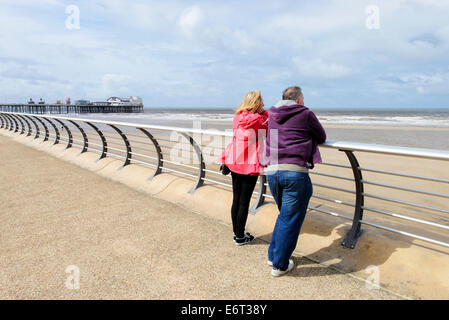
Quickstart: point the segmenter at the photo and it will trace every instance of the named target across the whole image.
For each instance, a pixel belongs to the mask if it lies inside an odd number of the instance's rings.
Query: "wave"
[[[449,127],[449,118],[441,118],[417,116],[393,116],[389,117],[383,116],[317,116],[321,123],[326,124],[334,124],[357,125],[386,126],[408,126],[431,127]]]
[[[123,121],[130,121],[137,120],[141,122],[146,120],[150,122],[161,121],[167,122],[172,121],[198,121],[221,122],[232,122],[234,114],[218,113],[174,113],[164,112],[162,113],[147,113],[131,114],[127,113],[119,114],[89,114],[88,117],[103,118],[119,118]]]
[[[317,112],[317,116],[322,124],[347,125],[380,126],[406,126],[429,127],[438,127],[449,128],[449,114],[419,115],[399,115],[393,112],[391,114],[385,113],[377,115],[361,114],[354,115],[348,114],[321,114]],[[147,123],[155,123],[162,122],[166,124],[172,122],[185,122],[202,121],[210,123],[228,123],[232,122],[234,114],[230,112],[212,112],[200,111],[192,112],[166,111],[162,112],[146,111],[145,113],[131,114],[127,113],[121,114],[93,114],[81,115],[84,117],[130,122]]]

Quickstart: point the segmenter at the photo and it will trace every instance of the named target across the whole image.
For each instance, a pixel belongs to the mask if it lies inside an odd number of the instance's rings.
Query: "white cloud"
[[[449,94],[449,88],[446,83],[449,83],[449,72],[428,72],[426,73],[408,73],[396,75],[389,75],[383,78],[378,84],[378,88],[381,88],[380,92],[386,92],[388,91],[395,92],[401,95],[410,95],[410,90],[412,90],[420,95],[445,95]]]
[[[109,73],[103,75],[101,79],[105,95],[109,96],[116,95],[126,95],[127,92],[130,92],[131,88],[130,89],[129,84],[131,76],[124,74],[119,74]]]
[[[298,78],[309,92],[323,92],[323,87],[339,101],[344,101],[354,91],[366,92],[365,97],[370,100],[371,86],[387,95],[408,93],[405,100],[445,91],[444,86],[448,82],[447,57],[449,53],[448,1],[428,0],[345,0],[325,0],[314,2],[284,0],[275,3],[233,2],[209,2],[137,0],[131,2],[122,0],[79,0],[75,3],[80,7],[81,29],[69,31],[65,27],[65,7],[69,3],[61,0],[3,0],[0,15],[0,41],[8,44],[0,47],[0,98],[4,99],[4,91],[11,97],[33,94],[62,97],[66,96],[102,99],[119,92],[147,97],[154,103],[170,100],[181,105],[212,104],[217,101],[225,105],[240,99],[241,93],[253,88],[264,89],[264,97],[278,97],[280,89]],[[365,26],[365,5],[377,4],[380,9],[381,29],[368,31]],[[324,95],[318,94],[312,99],[318,104],[325,101]],[[338,90],[331,88],[335,79],[342,80]],[[386,73],[395,75],[394,79],[377,79]]]
[[[139,0],[132,1],[114,0],[100,0],[94,2],[90,1],[84,4],[81,11],[88,14],[103,15],[110,19],[110,23],[124,28],[135,28],[147,32],[156,32],[171,33],[172,27],[176,21],[178,13],[182,10],[183,3],[176,1],[165,1],[149,0],[145,1]]]
[[[445,27],[438,28],[435,32],[436,37],[443,41],[446,46],[449,47],[449,26],[443,26]]]
[[[245,30],[236,29],[233,33],[232,38],[231,45],[233,45],[237,51],[241,49],[245,51],[244,52],[249,49],[253,48],[257,45],[256,41],[252,38],[250,36]]]
[[[415,3],[427,6],[444,7],[448,7],[449,5],[449,1],[447,0],[413,0]]]
[[[349,67],[339,64],[332,62],[326,62],[319,58],[313,59],[306,59],[299,57],[293,57],[292,61],[301,74],[307,77],[317,78],[332,79],[344,77],[349,75],[353,72]]]
[[[200,7],[198,6],[194,6],[186,9],[182,12],[179,18],[177,23],[181,31],[184,35],[191,36],[194,31],[199,25],[201,22],[203,18],[203,13]]]

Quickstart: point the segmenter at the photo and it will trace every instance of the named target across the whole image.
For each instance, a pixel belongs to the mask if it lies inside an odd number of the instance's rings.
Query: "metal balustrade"
[[[449,216],[435,217],[438,222],[430,221],[434,214],[443,215],[449,214],[449,194],[424,190],[369,180],[365,178],[365,174],[369,174],[424,181],[436,189],[440,186],[449,187],[449,180],[441,177],[431,177],[366,167],[360,165],[355,153],[369,153],[382,154],[387,157],[400,156],[412,159],[426,159],[438,161],[449,161],[449,151],[376,145],[348,142],[329,141],[319,147],[335,150],[345,156],[347,163],[336,163],[324,162],[309,172],[312,176],[325,179],[326,183],[313,182],[314,187],[321,191],[313,193],[312,200],[320,203],[309,205],[309,209],[351,221],[351,228],[342,241],[342,246],[354,249],[362,233],[362,225],[367,225],[446,247],[449,247],[448,234],[449,226],[438,221],[449,222]],[[0,128],[19,135],[34,136],[31,138],[58,144],[64,143],[67,149],[76,146],[81,149],[80,153],[91,151],[99,154],[98,160],[109,157],[123,161],[123,167],[134,163],[155,169],[149,180],[163,172],[194,179],[194,184],[190,192],[194,192],[206,182],[225,188],[232,188],[230,177],[221,175],[217,163],[206,164],[203,150],[215,151],[215,160],[225,144],[217,146],[204,144],[197,137],[219,137],[229,142],[232,137],[232,132],[137,124],[121,122],[8,112],[0,112]],[[438,199],[436,203],[443,203],[442,207],[435,204],[419,203],[409,199],[397,199],[390,194],[386,196],[365,191],[369,187],[385,190],[394,190]],[[266,176],[260,176],[255,192],[256,199],[250,210],[253,214],[266,202],[274,199],[269,192]],[[365,203],[369,199],[387,203],[397,210],[406,208],[417,215],[428,215],[416,217],[387,210],[384,206],[376,208]],[[183,146],[182,152],[189,154],[190,163],[184,163],[170,158],[173,147],[179,144]],[[412,228],[405,224],[406,230],[393,227],[388,223],[396,223],[392,219],[414,224]],[[332,168],[336,170],[346,170],[352,176],[345,176],[329,172],[320,171],[317,169]],[[368,213],[384,218],[381,223],[366,220]],[[352,189],[333,184],[334,179],[352,185]],[[445,240],[421,234],[429,232],[428,228],[433,228],[431,233]],[[184,139],[174,141],[173,133]],[[333,194],[339,194],[338,200]],[[332,205],[328,209],[326,203]]]

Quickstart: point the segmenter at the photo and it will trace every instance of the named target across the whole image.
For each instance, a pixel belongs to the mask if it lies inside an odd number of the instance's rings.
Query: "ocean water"
[[[318,109],[313,110],[326,130],[329,140],[361,142],[365,143],[391,145],[410,147],[449,150],[449,109],[336,109]],[[204,129],[212,129],[225,130],[231,127],[234,112],[233,108],[225,109],[205,109],[155,108],[145,108],[143,113],[135,114],[84,114],[75,116],[82,118],[91,118],[115,121],[121,121],[142,124],[149,124],[185,127],[200,126]]]
[[[337,124],[387,126],[427,127],[432,128],[449,128],[449,108],[447,109],[340,109],[336,110],[330,109],[320,109],[314,110],[320,120],[324,124]]]

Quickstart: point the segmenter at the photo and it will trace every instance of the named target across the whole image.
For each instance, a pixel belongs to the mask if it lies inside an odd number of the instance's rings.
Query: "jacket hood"
[[[238,125],[241,127],[245,129],[253,127],[256,123],[262,119],[266,119],[268,116],[267,111],[262,114],[255,113],[255,114],[251,113],[246,110],[244,110],[238,114],[238,119],[237,117]]]
[[[293,101],[293,102],[289,100],[283,100],[276,105],[272,107],[269,109],[270,117],[271,119],[280,124],[282,124],[292,117],[293,116],[298,114],[308,109],[307,107],[300,105]]]

